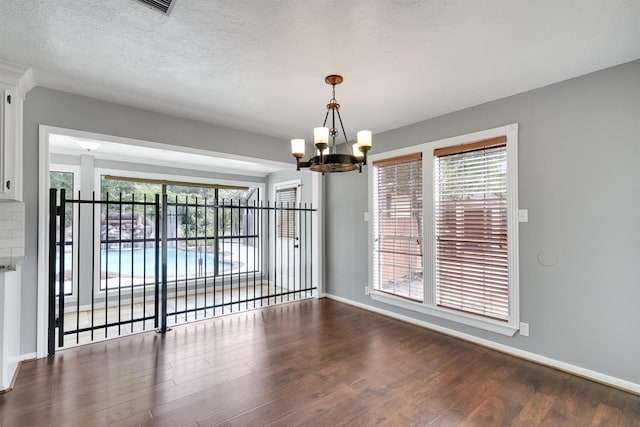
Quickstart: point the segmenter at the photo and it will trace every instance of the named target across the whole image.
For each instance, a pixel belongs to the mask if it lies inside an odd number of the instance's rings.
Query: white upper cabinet
[[[26,94],[34,85],[31,69],[17,65],[0,61],[0,200],[22,200],[22,183],[23,177],[22,170],[23,156],[23,102]]]

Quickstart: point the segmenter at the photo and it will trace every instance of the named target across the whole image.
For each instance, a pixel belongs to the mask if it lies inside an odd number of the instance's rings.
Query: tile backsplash
[[[4,201],[0,203],[0,259],[22,259],[24,256],[25,232],[25,216],[24,203],[20,202],[14,202]]]

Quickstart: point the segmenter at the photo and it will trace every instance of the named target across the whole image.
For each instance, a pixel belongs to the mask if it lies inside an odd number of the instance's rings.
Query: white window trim
[[[292,188],[296,188],[299,190],[301,189],[301,179],[297,179],[293,180],[285,181],[281,182],[277,182],[272,185],[271,194],[271,200],[276,201],[276,194],[278,190],[284,190]],[[301,191],[296,191],[296,204],[300,204],[300,192]]]
[[[122,169],[95,167],[93,175],[96,198],[100,199],[102,192],[102,176],[108,175],[132,178],[164,180],[197,184],[202,184],[240,186],[255,187],[259,189],[260,196],[258,200],[258,205],[263,198],[265,188],[265,184],[251,181],[204,178],[181,175],[167,174],[162,174],[155,172],[143,172],[126,169]],[[100,271],[94,272],[94,292],[97,297],[104,297],[106,291],[101,286]],[[101,251],[100,246],[100,241],[98,238],[94,243],[95,265],[100,265],[101,261],[100,256]],[[130,287],[122,287],[120,291],[123,295],[130,295],[131,291]],[[95,227],[99,235],[100,225],[100,218],[98,214],[96,217]],[[133,291],[134,295],[142,293],[142,286]],[[230,279],[219,276],[220,283],[225,283]],[[117,290],[117,287],[109,290],[110,293]],[[147,284],[146,287],[149,288],[154,284]],[[257,255],[262,259],[262,252]],[[117,200],[114,194],[113,201]],[[154,200],[146,200],[150,203]],[[162,205],[162,196],[160,202]]]
[[[159,173],[155,172],[142,172],[133,170],[112,168],[94,167],[94,186],[97,198],[101,193],[101,177],[104,175],[111,175],[123,177],[157,180],[166,180],[197,184],[210,184],[229,185],[253,187],[259,188],[261,197],[263,199],[265,184],[260,182],[238,180],[216,179],[212,178],[198,177]]]
[[[423,261],[424,271],[424,302],[413,301],[376,290],[373,281],[374,255],[374,234],[373,221],[370,221],[369,243],[369,295],[373,300],[463,324],[507,336],[513,336],[519,329],[519,261],[518,218],[518,124],[516,123],[491,129],[425,143],[414,146],[372,155],[371,162],[378,160],[422,151],[423,181],[423,193],[424,197],[423,210],[424,231],[423,241],[432,243],[424,245]],[[508,218],[507,228],[508,232],[509,285],[509,322],[504,322],[436,306],[435,265],[434,258],[436,241],[433,202],[435,190],[433,149],[463,144],[505,135],[507,137],[507,166]],[[373,168],[368,168],[369,180],[369,212],[375,212],[373,192]]]
[[[54,172],[73,173],[73,189],[72,194],[66,194],[67,199],[71,199],[76,198],[81,187],[81,166],[79,165],[64,164],[58,163],[50,163],[49,172]],[[74,255],[72,258],[73,266],[72,264],[71,294],[65,298],[69,301],[77,301],[77,290],[76,288],[79,281],[77,276],[79,267],[77,257],[75,253],[78,249],[74,244]],[[79,210],[77,208],[73,210],[73,230],[74,236],[78,234],[77,223],[79,214]],[[49,180],[49,176],[47,176],[47,180]]]
[[[275,205],[277,202],[277,192],[281,190],[296,189],[296,198],[294,207],[298,207],[300,205],[301,195],[301,190],[302,184],[301,179],[292,180],[279,182],[272,184],[271,193],[271,199]],[[299,231],[296,227],[296,234]],[[275,216],[272,220],[276,220]]]

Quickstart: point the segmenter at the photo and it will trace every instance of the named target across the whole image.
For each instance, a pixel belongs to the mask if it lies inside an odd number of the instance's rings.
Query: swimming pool
[[[101,271],[107,271],[111,273],[119,273],[129,276],[133,266],[133,277],[140,277],[144,275],[153,276],[155,265],[155,248],[147,248],[145,249],[123,249],[121,252],[117,250],[101,250]],[[215,258],[213,253],[199,253],[178,248],[167,248],[167,273],[169,278],[178,277],[214,274]],[[231,272],[231,263],[219,261],[219,274]]]
[[[101,260],[101,273],[108,272],[110,276],[119,273],[127,277],[154,277],[155,271],[155,248],[150,247],[137,249],[125,248],[121,250],[102,250],[100,254]],[[213,253],[199,253],[178,248],[167,248],[167,272],[168,278],[213,275],[215,271],[215,257]],[[220,260],[218,274],[230,273],[233,266],[241,264],[235,259],[233,263]],[[68,252],[65,255],[65,270],[69,270],[72,262],[72,254]],[[85,256],[82,261],[89,261]],[[163,255],[160,250],[160,257]]]

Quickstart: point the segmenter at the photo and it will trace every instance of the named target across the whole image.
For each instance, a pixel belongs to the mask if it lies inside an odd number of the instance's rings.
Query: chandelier
[[[367,153],[372,147],[371,130],[357,131],[357,142],[352,145],[352,153],[346,154],[337,153],[336,139],[339,133],[336,127],[336,115],[346,144],[348,148],[348,140],[339,110],[340,106],[335,97],[335,86],[343,82],[343,77],[339,75],[328,75],[324,82],[332,86],[332,97],[327,105],[327,109],[322,127],[314,128],[314,135],[315,155],[307,161],[300,161],[305,155],[305,139],[291,139],[292,154],[296,159],[297,171],[301,168],[308,168],[313,171],[325,173],[342,172],[357,170],[362,171],[362,166],[367,164]],[[326,126],[330,115],[331,117],[331,129]]]

